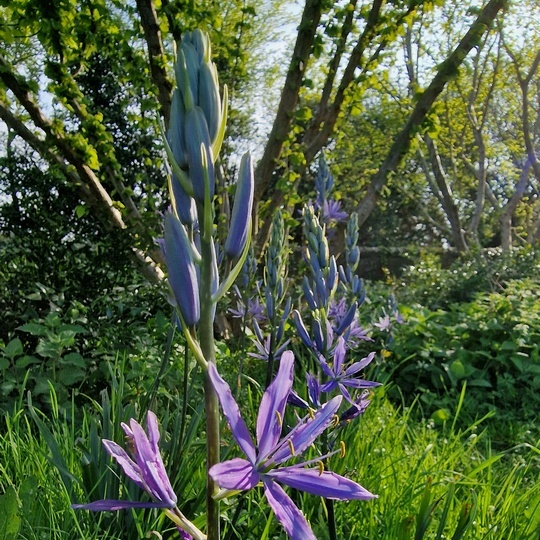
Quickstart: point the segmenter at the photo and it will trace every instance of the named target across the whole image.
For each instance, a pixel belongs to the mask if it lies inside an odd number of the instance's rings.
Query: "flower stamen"
[[[294,446],[291,440],[289,439],[288,438],[287,443],[288,445],[292,456],[295,456],[295,451]]]

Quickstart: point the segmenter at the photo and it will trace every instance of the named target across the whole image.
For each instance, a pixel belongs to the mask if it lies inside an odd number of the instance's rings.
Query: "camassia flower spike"
[[[139,423],[131,418],[129,426],[122,422],[122,426],[131,447],[131,455],[114,441],[104,439],[103,443],[107,451],[117,462],[122,468],[125,474],[136,484],[150,495],[152,502],[144,502],[117,500],[100,500],[85,504],[73,504],[72,509],[84,509],[94,511],[114,511],[133,508],[162,508],[170,519],[183,531],[197,540],[203,540],[207,537],[186,519],[176,506],[177,498],[170,483],[159,449],[158,444],[160,438],[157,419],[153,412],[147,411],[147,434]]]
[[[333,421],[342,401],[342,396],[336,396],[311,415],[307,415],[282,439],[282,421],[293,378],[294,356],[290,350],[282,354],[277,375],[265,392],[260,405],[256,428],[257,447],[253,442],[228,385],[221,377],[212,363],[207,369],[234,437],[247,458],[235,458],[213,466],[209,473],[224,491],[219,495],[226,496],[229,491],[248,490],[262,483],[269,504],[290,538],[294,540],[311,540],[316,539],[306,519],[283,489],[279,483],[322,497],[344,500],[362,500],[373,499],[374,495],[355,482],[332,472],[325,471],[320,467],[307,467],[316,463],[320,465],[325,456],[306,462],[283,467],[279,467],[294,456],[301,455]]]

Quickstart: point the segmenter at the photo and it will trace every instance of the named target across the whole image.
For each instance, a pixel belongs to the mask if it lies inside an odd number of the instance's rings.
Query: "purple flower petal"
[[[259,448],[259,455],[264,459],[267,454],[273,449],[279,440],[282,430],[282,421],[288,396],[291,389],[293,380],[294,358],[292,351],[285,351],[281,357],[278,373],[263,395],[259,409],[256,429]]]
[[[86,509],[95,511],[106,510],[111,511],[126,508],[175,508],[177,499],[166,472],[158,447],[159,433],[156,415],[149,411],[147,417],[148,435],[136,421],[131,419],[129,426],[122,422],[122,427],[131,443],[133,458],[122,448],[114,442],[109,440],[102,440],[106,450],[117,462],[122,468],[124,472],[130,479],[151,496],[154,502],[147,503],[109,500],[95,501],[86,505],[73,505],[77,509]]]
[[[309,417],[309,419],[303,423],[297,425],[284,439],[271,459],[273,463],[278,464],[282,463],[292,456],[291,446],[295,454],[300,454],[308,448],[314,441],[328,426],[332,421],[333,416],[339,408],[342,400],[342,396],[337,396],[325,404],[315,413],[313,418]]]
[[[151,411],[147,411],[147,423],[148,439],[154,455],[159,455],[159,449],[158,444],[160,437],[158,426],[157,416]]]
[[[381,383],[360,379],[342,379],[341,384],[351,387],[356,388],[370,388],[374,387],[381,386]]]
[[[309,409],[310,407],[309,403],[302,398],[293,390],[291,390],[287,399],[287,403],[295,407],[298,407],[304,409]]]
[[[158,426],[158,421],[156,415],[151,411],[147,411],[147,427],[149,443],[153,453],[152,459],[155,464],[157,477],[156,480],[161,488],[161,492],[164,494],[163,501],[166,497],[170,502],[174,501],[175,506],[177,499],[167,474],[158,445],[160,437]]]
[[[179,533],[181,539],[184,540],[193,540],[193,537],[182,529],[177,525],[177,530]]]
[[[267,499],[278,520],[284,528],[289,537],[293,540],[317,540],[311,529],[306,519],[301,512],[281,487],[277,484],[271,481],[264,481],[265,494]]]
[[[322,384],[320,388],[321,392],[327,393],[332,391],[333,390],[338,386],[338,382],[335,378],[331,380],[326,382],[327,383]]]
[[[133,433],[133,443],[136,450],[136,455],[135,455],[138,465],[141,466],[141,462],[143,463],[155,460],[155,455],[147,435],[141,425],[137,423],[134,419],[131,419],[130,426]]]
[[[332,378],[332,380],[335,376],[334,370],[332,370],[322,355],[320,355],[319,362],[319,364],[322,370],[326,376]]]
[[[335,374],[340,374],[342,371],[343,363],[345,358],[346,352],[345,340],[340,336],[334,353],[333,370]]]
[[[317,468],[306,469],[295,466],[273,470],[269,475],[282,483],[295,489],[301,490],[311,494],[321,496],[326,498],[344,500],[367,500],[377,497],[357,483],[333,472],[325,471],[322,472]]]
[[[240,458],[235,458],[225,462],[219,463],[210,468],[209,473],[214,480],[218,483],[220,487],[233,490],[248,490],[256,486],[260,480],[260,476],[256,471],[251,463],[244,459]]]
[[[153,497],[166,503],[169,508],[176,506],[177,498],[173,490],[165,470],[162,465],[160,466],[156,461],[146,462],[145,468],[143,471],[144,477]]]
[[[318,379],[310,373],[306,372],[306,377],[308,392],[309,397],[315,407],[320,407],[320,403],[319,399],[321,388],[321,386]]]
[[[366,357],[359,361],[354,363],[346,369],[345,374],[347,377],[352,375],[356,373],[366,367],[372,361],[375,356],[375,352],[372,352]]]
[[[229,386],[221,377],[213,363],[208,363],[208,374],[217,394],[225,416],[228,422],[234,437],[240,447],[250,462],[254,464],[256,460],[257,454],[256,450],[244,421],[241,416],[239,408],[233,397]]]
[[[142,489],[145,489],[142,479],[140,468],[129,456],[125,450],[116,443],[112,441],[104,439],[102,442],[106,450],[117,462],[122,468],[125,474]]]

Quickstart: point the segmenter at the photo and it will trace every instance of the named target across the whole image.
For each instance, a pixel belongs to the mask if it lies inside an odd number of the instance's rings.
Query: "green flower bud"
[[[251,221],[251,214],[253,202],[254,184],[252,160],[249,152],[242,157],[233,209],[228,236],[224,248],[228,256],[233,259],[239,257],[245,246]]]

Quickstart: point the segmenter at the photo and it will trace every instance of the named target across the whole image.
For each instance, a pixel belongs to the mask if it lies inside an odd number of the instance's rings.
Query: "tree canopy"
[[[531,8],[528,1],[492,0],[467,6],[454,2],[410,0],[332,2],[308,0],[291,11],[291,3],[231,0],[223,3],[140,0],[125,3],[112,0],[13,0],[0,2],[0,116],[7,129],[2,132],[4,155],[25,155],[43,172],[50,171],[50,185],[70,190],[70,208],[75,220],[84,218],[100,230],[113,232],[128,256],[147,277],[161,279],[162,255],[154,240],[161,235],[161,212],[167,207],[165,166],[158,119],[167,124],[170,111],[175,43],[185,31],[198,27],[209,32],[221,81],[229,86],[235,107],[226,147],[234,152],[235,140],[265,141],[257,150],[255,209],[258,249],[265,244],[274,208],[295,206],[300,194],[311,194],[310,164],[323,148],[335,176],[337,193],[349,212],[357,212],[364,240],[375,245],[391,235],[395,242],[448,245],[465,252],[473,246],[500,245],[507,249],[517,242],[536,242],[540,234],[537,199],[540,165],[537,158],[539,131],[538,22],[521,16]],[[282,37],[289,59],[278,78],[266,79],[260,74],[275,69],[268,51],[289,18],[297,18],[296,33],[285,30]],[[254,96],[278,95],[272,119],[264,119],[270,132],[262,139],[249,115],[268,108],[268,103],[253,106]],[[24,197],[6,174],[2,180],[3,204],[19,211]],[[219,199],[225,201],[233,158],[221,162]],[[274,86],[265,93],[260,87],[269,79]]]

